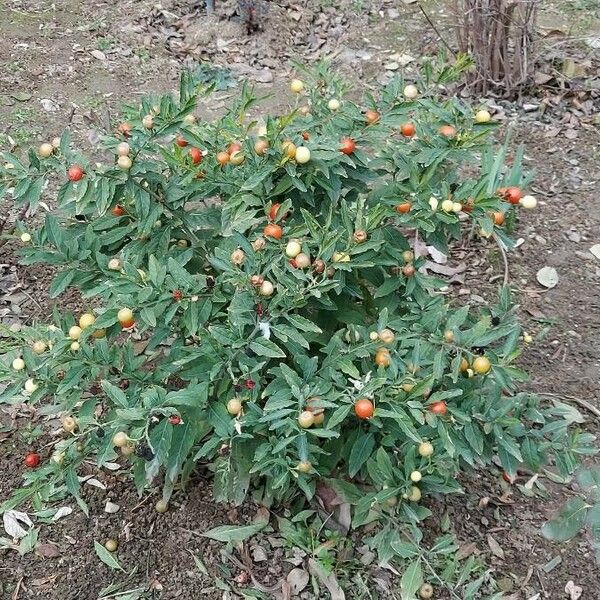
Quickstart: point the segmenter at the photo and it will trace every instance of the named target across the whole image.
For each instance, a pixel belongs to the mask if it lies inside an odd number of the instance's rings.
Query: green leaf
[[[354,477],[358,472],[370,456],[375,446],[375,439],[373,433],[366,434],[361,430],[356,440],[353,445],[350,453],[348,466],[350,477]]]
[[[75,275],[77,271],[71,269],[69,270],[60,271],[54,278],[50,287],[49,292],[51,298],[55,298],[65,291],[69,286],[73,280]]]
[[[400,288],[404,283],[402,277],[391,277],[386,279],[384,283],[378,288],[374,295],[374,298],[379,298],[384,297],[394,292]]]
[[[150,441],[152,449],[154,453],[154,458],[150,461],[146,462],[145,467],[146,476],[148,480],[152,480],[158,473],[160,468],[164,463],[168,455],[172,439],[173,427],[169,422],[167,418],[163,418],[151,431],[150,436]]]
[[[587,516],[587,513],[590,507],[582,497],[576,497],[567,501],[557,516],[543,525],[542,530],[543,535],[549,540],[562,542],[573,538],[582,528]]]
[[[94,548],[96,553],[100,560],[110,568],[114,570],[119,570],[124,571],[124,570],[112,553],[107,550],[103,545],[96,541],[94,541]]]
[[[107,395],[109,399],[122,408],[128,408],[129,406],[125,393],[119,388],[104,379],[101,383],[101,386]]]
[[[308,331],[316,333],[322,333],[322,330],[312,321],[300,315],[294,314],[285,314],[284,316],[288,321],[292,325],[300,331]]]
[[[339,407],[333,412],[331,416],[327,422],[328,429],[333,429],[343,422],[349,413],[352,407],[350,404],[346,404]]]
[[[240,189],[242,190],[251,191],[258,187],[272,172],[272,167],[269,165],[260,170],[259,170],[247,179],[246,181]]]
[[[259,356],[271,358],[286,358],[286,353],[273,342],[262,337],[260,337],[251,342],[249,346],[251,350],[255,352]]]
[[[174,428],[172,436],[172,441],[168,456],[166,467],[166,476],[170,481],[175,481],[180,472],[182,466],[189,454],[191,449],[195,443],[199,428],[196,422],[190,420]]]
[[[415,600],[417,592],[423,583],[423,576],[420,559],[413,561],[404,572],[401,579],[400,584],[401,600]]]
[[[169,272],[179,287],[183,288],[184,291],[193,289],[196,285],[196,281],[185,268],[172,258],[169,258],[167,263]]]
[[[267,526],[268,522],[259,522],[254,524],[242,526],[229,525],[219,526],[201,534],[204,537],[223,542],[235,542],[247,540],[262,530]]]

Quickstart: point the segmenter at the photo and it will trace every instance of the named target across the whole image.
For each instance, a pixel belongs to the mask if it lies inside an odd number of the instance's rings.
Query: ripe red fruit
[[[433,402],[429,407],[429,410],[434,414],[441,416],[446,414],[447,412],[447,404],[443,401]]]
[[[505,221],[505,217],[503,213],[501,212],[493,212],[491,216],[492,216],[493,219],[496,226],[502,226]]]
[[[256,383],[252,380],[251,379],[247,379],[244,384],[246,388],[247,389],[251,390],[255,387]]]
[[[177,136],[176,140],[175,142],[177,146],[182,147],[182,148],[187,146],[188,144],[188,142],[181,136]]]
[[[406,137],[410,137],[414,136],[416,132],[416,128],[414,124],[410,122],[409,122],[402,124],[400,130],[403,136]]]
[[[228,147],[227,151],[229,155],[231,155],[242,150],[242,144],[237,141],[233,141]]]
[[[84,171],[82,167],[78,165],[71,165],[68,170],[68,177],[69,181],[73,182],[77,182],[81,180],[84,175]]]
[[[354,408],[356,416],[361,419],[367,419],[373,416],[374,412],[374,408],[373,403],[368,399],[364,398],[360,399],[355,403]]]
[[[302,133],[302,138],[306,141],[307,141],[311,138],[310,137],[309,133],[305,131],[305,132]]]
[[[173,425],[178,425],[181,423],[181,419],[180,416],[176,415],[173,415],[169,417],[169,423]]]
[[[179,290],[175,290],[172,294],[173,299],[177,302],[179,302],[181,301],[183,297],[183,293]]]
[[[355,151],[356,147],[356,143],[352,138],[348,137],[343,137],[341,140],[340,152],[346,155],[350,155]]]
[[[129,137],[132,129],[132,125],[126,122],[123,122],[118,125],[117,132],[125,137]]]
[[[268,212],[268,217],[270,221],[275,221],[276,216],[279,209],[281,205],[280,203],[276,203],[271,206],[271,207]]]
[[[408,213],[411,209],[411,205],[412,206],[410,202],[405,202],[396,206],[396,211],[402,214]]]
[[[263,234],[266,237],[271,237],[278,240],[282,238],[283,232],[282,227],[276,224],[271,223],[264,227]]]
[[[270,221],[275,221],[277,217],[278,212],[281,206],[281,203],[276,203],[271,206],[267,212],[267,216]],[[290,216],[290,211],[288,211],[283,214],[279,216],[279,220],[283,221]]]
[[[194,147],[189,150],[189,154],[194,165],[197,165],[201,163],[203,158],[202,152],[197,148]]]
[[[518,204],[522,196],[522,192],[520,188],[512,186],[514,187],[509,187],[506,191],[505,195],[505,199],[512,204]]]
[[[290,259],[288,262],[292,268],[296,268],[298,267],[297,263],[295,259]]]
[[[111,212],[114,216],[119,217],[123,216],[125,214],[125,210],[124,209],[121,205],[117,204],[112,208]]]
[[[40,455],[37,453],[28,453],[25,457],[24,461],[25,465],[29,468],[34,468],[38,466],[39,466],[41,459]]]

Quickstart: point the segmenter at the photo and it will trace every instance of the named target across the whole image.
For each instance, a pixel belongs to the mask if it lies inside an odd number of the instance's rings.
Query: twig
[[[432,21],[427,13],[420,3],[417,4],[420,10],[429,24],[435,32],[442,43],[452,55],[456,59],[456,53],[446,41],[438,29]]]
[[[17,600],[19,594],[23,579],[23,577],[21,577],[18,581],[12,596],[12,600]]]
[[[509,278],[509,268],[507,255],[503,245],[501,241],[495,233],[494,238],[499,248],[502,255],[504,266],[504,276],[503,281],[504,285],[507,285]]]
[[[538,395],[543,396],[555,398],[562,400],[567,400],[573,402],[586,409],[593,414],[600,418],[600,409],[599,409],[589,402],[583,399],[574,396],[544,392],[536,392]]]

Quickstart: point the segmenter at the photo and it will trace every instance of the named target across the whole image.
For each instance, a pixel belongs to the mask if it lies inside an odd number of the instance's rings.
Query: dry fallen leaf
[[[594,244],[590,249],[590,251],[593,255],[595,257],[598,259],[600,259],[600,244]]]
[[[470,543],[461,544],[455,556],[456,560],[462,560],[468,557],[477,552],[477,547],[476,543],[472,542]]]
[[[3,516],[3,522],[4,528],[9,537],[16,539],[24,538],[27,534],[27,531],[20,525],[22,523],[32,528],[33,523],[26,513],[14,510],[7,510]]]
[[[36,545],[35,550],[36,553],[45,558],[55,558],[60,556],[60,551],[57,545],[52,543],[40,543]]]
[[[559,278],[558,274],[555,268],[546,266],[538,271],[536,277],[538,282],[543,286],[547,288],[554,288],[558,284]]]
[[[503,550],[500,545],[495,539],[492,535],[488,534],[487,539],[488,545],[493,554],[499,558],[504,559],[505,555]]]
[[[73,511],[73,509],[69,507],[60,507],[52,517],[52,521],[56,521],[66,516],[70,515]]]
[[[569,581],[565,587],[565,591],[569,596],[569,600],[578,600],[581,598],[583,590],[580,586],[575,585],[573,581]]]
[[[292,596],[298,595],[308,584],[310,577],[308,572],[303,569],[297,568],[293,568],[290,572],[287,577],[287,582],[289,585],[289,590]]]

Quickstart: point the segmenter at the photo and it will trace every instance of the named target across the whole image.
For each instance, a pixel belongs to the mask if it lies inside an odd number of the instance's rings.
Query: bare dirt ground
[[[354,74],[370,85],[403,55],[416,56],[436,48],[436,37],[415,6],[394,2],[273,2],[263,20],[264,30],[248,36],[243,24],[235,19],[235,2],[222,2],[216,21],[193,15],[195,3],[181,0],[159,4],[144,0],[116,3],[88,0],[7,0],[0,8],[0,149],[39,143],[70,127],[84,151],[94,144],[93,128],[116,116],[116,107],[150,90],[165,91],[173,88],[184,60],[211,60],[251,79],[264,91],[275,92],[287,86],[290,56],[309,62],[331,52],[340,70]],[[275,531],[266,531],[241,550],[225,553],[224,546],[201,537],[200,533],[218,524],[250,522],[258,509],[250,503],[239,509],[215,504],[211,499],[209,477],[198,473],[187,489],[176,494],[169,513],[158,516],[151,507],[157,496],[137,499],[132,484],[118,474],[97,474],[108,490],[86,487],[90,518],[75,510],[69,517],[40,529],[40,541],[55,547],[21,557],[13,550],[0,550],[0,599],[95,600],[103,588],[116,581],[124,598],[250,598],[253,591],[275,587],[292,567],[305,564],[310,555],[287,546]],[[588,251],[600,241],[600,211],[597,200],[600,131],[593,121],[597,108],[577,110],[567,101],[551,103],[546,113],[517,113],[517,138],[527,146],[527,166],[538,173],[533,190],[541,201],[538,211],[524,215],[515,232],[524,242],[510,255],[509,282],[519,295],[525,327],[536,339],[521,361],[531,374],[530,390],[585,399],[600,408],[600,261]],[[546,482],[548,498],[527,498],[503,482],[499,472],[480,473],[465,480],[466,497],[431,502],[437,516],[430,528],[437,530],[442,513],[448,511],[463,548],[493,564],[495,576],[514,599],[570,598],[564,591],[569,580],[582,587],[584,600],[600,599],[600,574],[590,544],[582,535],[566,545],[549,544],[540,534],[540,526],[573,490]],[[7,324],[45,316],[51,308],[43,299],[52,274],[43,268],[20,267],[13,243],[0,247],[0,317]],[[592,1],[578,0],[566,4],[548,2],[541,19],[545,30],[560,29],[549,52],[564,51],[562,34],[573,34],[581,39],[600,30]],[[460,294],[472,302],[492,296],[504,266],[495,246],[479,245],[452,259],[467,261],[468,271]],[[356,539],[353,553],[340,541],[336,574],[350,598],[396,598],[390,575],[372,564],[366,568],[376,583],[363,585],[355,567],[363,555]],[[34,427],[20,419],[18,432],[8,413],[0,413],[0,502],[19,486],[21,457],[28,445],[27,431]],[[109,570],[94,554],[93,542],[118,537],[118,558],[127,573]],[[556,287],[547,291],[536,282],[536,273],[543,266],[555,266],[560,278]],[[578,44],[572,58],[578,68],[586,69],[592,49]],[[227,92],[220,92],[211,104],[200,107],[200,117],[223,106]],[[600,432],[600,419],[582,409],[587,418],[586,431]],[[308,599],[329,597],[308,587],[298,597]],[[116,515],[103,512],[107,498],[121,505]],[[61,298],[60,308],[75,308],[78,297]],[[202,560],[206,573],[194,562],[193,555]],[[248,571],[257,579],[246,583]]]

